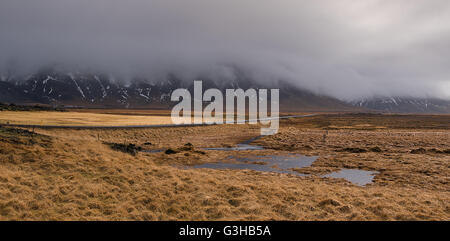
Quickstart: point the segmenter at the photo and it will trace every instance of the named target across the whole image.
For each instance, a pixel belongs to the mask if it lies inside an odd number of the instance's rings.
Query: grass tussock
[[[140,151],[142,151],[142,147],[138,146],[137,146],[134,144],[130,144],[112,143],[104,143],[109,146],[110,146],[111,149],[119,151],[126,153],[128,153],[134,156]]]

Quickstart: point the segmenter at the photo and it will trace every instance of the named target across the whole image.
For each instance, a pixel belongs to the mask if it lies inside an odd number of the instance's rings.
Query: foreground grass
[[[0,219],[5,220],[348,220],[450,220],[449,167],[449,155],[427,151],[433,148],[443,150],[450,145],[449,130],[445,127],[429,129],[421,126],[440,126],[438,118],[430,119],[409,130],[396,126],[402,118],[388,122],[382,116],[369,122],[364,117],[347,116],[284,120],[279,134],[258,140],[259,144],[272,148],[261,152],[265,154],[301,153],[321,156],[314,166],[296,171],[312,174],[308,177],[250,171],[195,169],[179,168],[191,164],[217,161],[235,153],[210,151],[203,153],[188,149],[172,155],[161,153],[133,155],[111,149],[105,142],[131,143],[151,149],[166,148],[179,148],[189,141],[195,148],[209,146],[231,146],[258,134],[258,126],[240,125],[231,125],[166,129],[94,130],[38,130],[34,133],[12,129],[0,128]],[[358,168],[381,172],[372,184],[360,187],[339,179],[323,179],[320,175],[340,168]],[[381,152],[370,151],[359,153],[340,151],[348,147],[356,147],[367,150],[375,146],[380,147]],[[412,150],[421,147],[427,150],[424,154],[411,154]],[[371,126],[382,126],[385,128],[371,128]],[[240,155],[252,154],[241,151]],[[349,130],[348,126],[356,127]]]

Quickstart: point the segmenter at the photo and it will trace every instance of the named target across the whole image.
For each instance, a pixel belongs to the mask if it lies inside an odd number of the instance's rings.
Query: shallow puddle
[[[367,184],[372,183],[374,176],[379,172],[368,171],[356,169],[342,169],[339,171],[324,175],[323,177],[340,178],[344,178],[344,179],[353,183],[360,186],[363,186]]]
[[[280,156],[256,156],[244,158],[239,158],[231,156],[227,158],[230,162],[209,163],[193,166],[193,168],[227,169],[248,170],[267,172],[272,172],[296,175],[297,176],[309,176],[309,175],[296,172],[290,169],[295,168],[310,167],[318,157],[314,156],[310,157],[297,154],[296,155]],[[342,169],[339,171],[324,175],[321,177],[334,178],[342,178],[359,186],[364,186],[372,182],[375,176],[379,172],[368,171],[356,169]]]
[[[264,148],[260,146],[244,144],[239,144],[235,147],[231,147],[213,148],[203,148],[204,150],[208,150],[225,151],[237,151],[254,150],[263,150]]]
[[[263,136],[258,136],[254,138],[253,138],[236,145],[236,147],[231,147],[213,148],[202,148],[205,150],[227,151],[236,151],[255,150],[264,150],[264,147],[256,145],[251,145],[249,144],[256,140],[261,138]]]
[[[230,156],[227,158],[229,162],[207,163],[193,166],[192,168],[226,169],[249,170],[290,174],[298,176],[309,176],[309,175],[296,172],[290,169],[307,167],[311,166],[318,157],[314,156],[310,157],[296,154],[282,156],[272,155],[265,156],[239,157]],[[321,177],[334,178],[342,178],[357,185],[362,186],[371,183],[378,172],[368,171],[356,169],[342,169],[339,171],[324,175]],[[252,142],[262,137],[261,135],[238,144],[234,147],[202,148],[204,150],[227,151],[264,150],[264,147],[256,145],[251,145]],[[163,150],[146,150],[143,152],[154,153],[163,152]]]
[[[227,162],[215,163],[208,163],[194,166],[194,168],[200,168],[223,169],[236,169],[241,170],[245,169],[250,170],[270,172],[283,173],[291,174],[299,176],[306,176],[306,174],[302,174],[289,169],[296,168],[301,168],[311,166],[313,162],[318,158],[316,157],[309,157],[301,155],[289,155],[287,156],[256,156],[249,158],[239,158],[231,157],[227,158],[231,161],[234,161],[234,163]]]

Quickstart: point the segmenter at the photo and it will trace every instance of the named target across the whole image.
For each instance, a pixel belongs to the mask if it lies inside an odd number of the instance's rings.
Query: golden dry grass
[[[195,147],[230,146],[259,134],[259,127],[251,125],[231,125],[177,128],[132,129],[122,130],[36,130],[40,134],[20,133],[0,128],[0,219],[5,220],[446,220],[450,220],[449,154],[437,153],[431,149],[446,150],[450,145],[449,130],[446,116],[408,116],[383,116],[373,117],[350,115],[334,115],[282,121],[279,134],[262,138],[257,143],[273,149],[257,151],[258,155],[298,153],[321,156],[311,167],[296,170],[313,175],[307,177],[242,170],[217,170],[184,168],[192,164],[219,161],[230,155],[255,155],[252,151],[236,152],[205,151],[204,154],[188,150],[172,155],[161,153],[140,153],[135,156],[110,149],[104,142],[133,143],[140,145],[147,142],[153,143],[148,148],[177,148],[190,141]],[[340,179],[322,178],[318,176],[340,168],[357,168],[379,172],[372,184],[361,187]],[[379,146],[382,152],[351,153],[341,150],[348,147],[367,149]],[[412,154],[411,150],[423,147],[427,151],[421,154]],[[381,125],[385,128],[370,128]]]
[[[46,125],[69,126],[116,126],[139,125],[151,125],[172,124],[171,116],[153,116],[131,115],[108,114],[98,113],[65,112],[37,111],[33,112],[21,111],[0,111],[0,123],[5,123],[27,125]]]
[[[161,110],[150,111],[146,110],[129,110],[129,111],[117,109],[105,110],[88,109],[84,110],[79,110],[63,112],[51,111],[0,111],[0,124],[32,125],[49,126],[106,126],[134,126],[157,125],[164,125],[173,124],[172,118],[170,112]],[[202,120],[206,122],[208,119],[206,117]],[[194,121],[193,116],[190,121]],[[178,117],[181,121],[183,117]],[[225,120],[225,115],[223,114]]]

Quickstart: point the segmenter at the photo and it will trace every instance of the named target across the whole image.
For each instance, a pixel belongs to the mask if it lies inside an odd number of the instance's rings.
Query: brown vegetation
[[[171,116],[144,116],[140,115],[130,116],[114,114],[92,113],[71,112],[41,111],[33,111],[29,112],[25,111],[0,111],[0,124],[8,123],[9,124],[30,125],[65,126],[109,126],[144,125],[151,125],[172,124]]]
[[[63,129],[27,130],[0,128],[0,220],[7,220],[446,220],[450,219],[449,154],[445,152],[450,146],[450,116],[434,116],[324,115],[300,119],[283,120],[279,134],[256,140],[270,150],[237,152],[203,151],[200,147],[216,147],[233,146],[259,134],[259,127],[251,125],[228,125],[180,128],[67,130]],[[190,169],[189,165],[222,160],[231,155],[251,155],[256,152],[260,155],[296,153],[321,156],[313,165],[296,171],[313,175],[306,177],[300,177],[287,174],[265,173],[247,170],[228,170]],[[380,172],[371,184],[361,187],[340,179],[323,178],[319,176],[341,168],[355,168]],[[174,154],[137,152],[133,155],[125,151],[113,149],[105,143],[131,144],[149,150],[174,150]],[[422,147],[426,152],[410,153]]]

